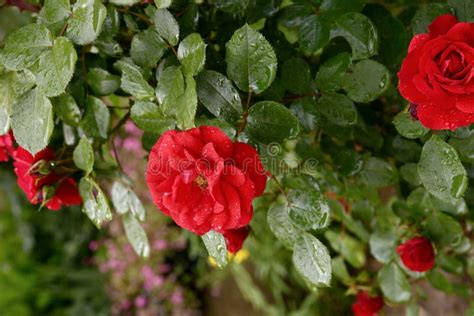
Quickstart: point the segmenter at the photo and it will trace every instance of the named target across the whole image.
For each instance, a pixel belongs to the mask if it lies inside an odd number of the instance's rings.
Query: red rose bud
[[[146,180],[154,202],[164,214],[168,215],[181,227],[200,235],[212,230],[222,233],[248,225],[253,215],[252,200],[262,194],[266,185],[267,177],[257,152],[253,147],[241,142],[232,142],[226,134],[218,128],[210,126],[202,126],[184,131],[171,130],[164,133],[153,147],[149,157]]]
[[[72,177],[65,177],[53,171],[50,163],[55,157],[54,153],[51,149],[47,148],[33,156],[23,148],[19,147],[14,155],[14,171],[18,178],[17,182],[19,186],[25,193],[29,201],[33,204],[40,204],[45,206],[51,210],[59,210],[63,206],[82,205],[82,200],[79,194],[76,182]]]
[[[409,270],[417,272],[424,272],[430,270],[434,266],[435,258],[434,250],[432,244],[430,240],[424,237],[416,237],[409,240],[402,244],[397,248],[397,252],[400,256],[402,262]]]
[[[0,162],[5,162],[9,160],[9,157],[13,155],[14,151],[13,142],[13,138],[10,132],[6,134],[0,136]]]
[[[423,125],[434,130],[450,129],[451,130],[474,123],[474,23],[458,22],[455,16],[449,15],[443,15],[436,18],[428,28],[429,33],[415,35],[410,43],[407,56],[403,62],[399,74],[399,90],[404,98],[416,105],[416,116]]]
[[[356,300],[352,306],[352,310],[355,316],[376,316],[383,307],[384,303],[383,298],[379,296],[372,297],[371,298],[367,292],[362,291],[357,294]]]
[[[227,250],[233,254],[237,253],[242,247],[244,242],[248,236],[250,231],[249,226],[244,226],[246,227],[239,228],[239,229],[227,230],[223,235],[226,241]]]

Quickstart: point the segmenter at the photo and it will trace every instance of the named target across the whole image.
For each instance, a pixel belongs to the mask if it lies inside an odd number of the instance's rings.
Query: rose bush
[[[219,287],[214,283],[231,274],[237,287],[256,310],[266,314],[331,315],[373,315],[396,307],[412,314],[422,309],[428,314],[440,313],[433,290],[458,298],[455,307],[444,314],[468,313],[474,274],[473,243],[474,171],[473,8],[469,1],[348,1],[320,0],[264,1],[120,0],[35,1],[9,1],[0,4],[0,182],[14,174],[27,203],[60,211],[49,215],[69,217],[68,207],[80,208],[96,227],[123,232],[135,253],[146,260],[156,249],[146,236],[163,228],[146,218],[151,211],[179,231],[186,243],[183,254],[196,276],[195,287],[216,286],[209,297],[215,297]],[[133,294],[137,310],[150,307],[137,286]],[[156,279],[152,266],[142,274]]]

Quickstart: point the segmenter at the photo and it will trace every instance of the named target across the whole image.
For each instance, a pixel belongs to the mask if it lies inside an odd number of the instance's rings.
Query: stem
[[[113,127],[110,133],[111,135],[115,134],[130,117],[131,113],[129,110],[119,121],[116,125],[117,126]]]

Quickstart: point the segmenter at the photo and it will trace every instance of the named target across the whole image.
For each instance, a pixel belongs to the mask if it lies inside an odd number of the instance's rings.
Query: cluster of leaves
[[[9,33],[0,52],[0,132],[5,133],[11,128],[18,143],[33,154],[48,145],[74,147],[73,158],[81,176],[80,191],[84,201],[84,211],[98,227],[112,217],[108,199],[98,182],[113,179],[112,202],[123,219],[126,233],[138,253],[146,256],[150,249],[139,223],[146,215],[121,167],[119,157],[110,154],[116,133],[129,118],[145,132],[142,141],[147,150],[168,129],[185,129],[198,125],[214,125],[223,129],[229,136],[255,145],[272,177],[265,195],[256,203],[252,237],[255,243],[255,262],[264,265],[262,248],[269,244],[263,231],[271,231],[290,255],[296,275],[312,289],[323,286],[344,287],[351,295],[362,289],[379,290],[391,303],[417,303],[419,290],[409,281],[426,278],[435,288],[463,296],[472,295],[472,290],[463,284],[451,285],[444,273],[473,277],[474,271],[471,244],[474,194],[468,183],[474,180],[474,131],[467,127],[454,132],[433,132],[426,129],[407,112],[407,105],[397,92],[396,73],[406,53],[409,40],[415,33],[423,33],[434,17],[446,13],[456,13],[460,20],[473,21],[474,10],[469,0],[451,0],[446,3],[419,4],[415,1],[394,0],[368,4],[363,0],[253,0],[173,1],[157,0],[150,4],[132,0],[112,0],[105,6],[100,0],[57,1],[45,0],[35,21]],[[397,244],[416,234],[427,235],[436,245],[436,268],[427,274],[414,274],[404,269],[395,252]],[[205,247],[222,267],[228,262],[224,238],[215,231],[203,236]]]

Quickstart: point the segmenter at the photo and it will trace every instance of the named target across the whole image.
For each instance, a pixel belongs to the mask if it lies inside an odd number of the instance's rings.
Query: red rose
[[[13,139],[11,135],[11,133],[7,133],[7,134],[0,136],[0,162],[5,162],[9,160],[9,156],[13,155],[14,150],[13,145]]]
[[[353,303],[352,308],[354,315],[359,316],[373,316],[377,315],[382,308],[384,304],[382,297],[378,296],[372,297],[371,298],[367,292],[362,291],[357,294],[357,297],[355,303]]]
[[[430,240],[424,237],[416,237],[407,241],[401,245],[397,248],[397,252],[400,256],[402,262],[409,270],[417,272],[424,272],[429,270],[433,267],[435,260],[434,250],[432,244]]]
[[[246,226],[241,228],[237,229],[228,230],[224,232],[224,237],[226,241],[227,250],[232,253],[234,254],[238,252],[242,247],[245,240],[249,234],[250,231],[248,226]]]
[[[73,178],[60,175],[55,172],[50,170],[50,166],[49,162],[53,161],[55,157],[54,153],[51,149],[47,148],[33,156],[23,148],[19,147],[14,155],[14,170],[18,178],[17,182],[20,187],[25,193],[29,201],[33,204],[44,204],[49,210],[58,210],[63,206],[82,205],[82,200],[79,194],[76,182]]]
[[[429,33],[415,35],[411,41],[407,55],[398,74],[400,94],[416,106],[416,116],[424,126],[435,130],[448,129],[453,130],[462,126],[467,126],[474,123],[474,23],[458,22],[455,16],[449,15],[443,15],[436,18],[429,27]]]
[[[210,126],[202,126],[184,131],[172,130],[164,133],[153,147],[149,157],[147,173],[147,183],[155,203],[161,211],[172,218],[178,225],[199,235],[205,234],[212,229],[223,234],[228,230],[246,226],[251,220],[253,213],[252,202],[254,198],[262,194],[265,188],[267,177],[259,158],[257,151],[249,145],[239,142],[233,143],[220,129]]]

